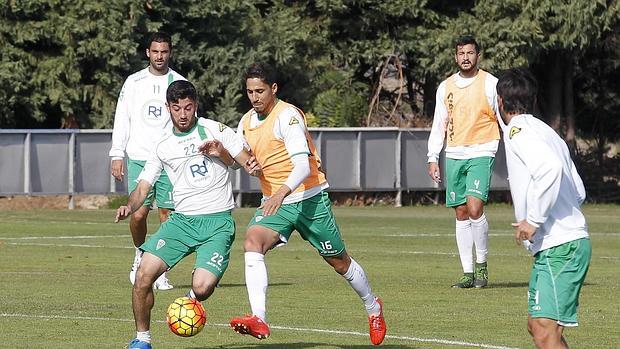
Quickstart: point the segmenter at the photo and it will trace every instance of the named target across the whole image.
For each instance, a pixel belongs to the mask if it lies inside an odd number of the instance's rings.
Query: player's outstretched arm
[[[117,211],[115,219],[115,223],[125,219],[142,206],[148,194],[152,187],[150,183],[144,180],[140,180],[137,187],[132,192],[129,197],[127,205],[121,206],[117,209]]]

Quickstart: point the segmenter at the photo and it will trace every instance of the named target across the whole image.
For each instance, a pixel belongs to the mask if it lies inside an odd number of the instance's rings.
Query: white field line
[[[110,238],[130,238],[130,233],[120,235],[87,235],[65,236],[38,236],[16,237],[0,237],[0,240],[31,240],[54,239],[87,239]],[[388,237],[453,237],[454,233],[410,233],[407,232],[403,233],[398,233],[384,234],[381,236]],[[500,237],[505,236],[513,236],[513,231],[505,230],[499,230],[503,233],[490,233],[487,235]],[[620,237],[620,232],[616,233],[599,233],[595,232],[589,234],[592,236],[597,236]]]
[[[380,236],[389,237],[451,237],[455,236],[453,232],[447,233],[410,233],[406,232],[404,233],[398,233],[384,234]],[[514,236],[514,231],[502,230],[501,233],[489,233],[488,236],[505,237],[510,236]],[[620,232],[616,233],[601,233],[593,232],[588,235],[595,236],[616,237],[620,237]]]
[[[393,339],[407,341],[432,343],[459,346],[485,348],[492,349],[518,349],[518,348],[479,343],[448,340],[437,338],[423,338],[408,336],[386,335],[386,339]],[[77,317],[53,315],[34,315],[5,313],[0,313],[0,317],[15,318],[23,318],[53,320],[55,319],[68,320],[103,321],[129,322],[133,322],[133,319],[112,318],[98,317]],[[328,333],[333,334],[354,336],[367,337],[367,333],[351,331],[331,330],[282,326],[270,325],[271,329],[300,332]],[[207,326],[220,327],[229,327],[229,324],[225,324],[207,323]],[[166,322],[158,319],[153,322],[162,323]]]
[[[98,245],[84,244],[62,244],[48,243],[26,242],[6,242],[2,240],[18,241],[23,240],[28,241],[40,239],[84,239],[107,238],[129,238],[129,236],[121,235],[109,235],[105,236],[79,236],[39,237],[2,238],[0,238],[0,245],[25,246],[54,247],[96,248],[125,249],[133,249],[134,247],[129,245],[125,246]],[[406,250],[398,251],[383,251],[382,254],[397,255],[433,255],[456,256],[459,254],[455,252],[416,251]],[[511,257],[528,256],[527,251],[522,253],[516,252],[512,254],[488,253],[492,256]],[[594,258],[609,260],[620,260],[620,256],[599,256],[595,255]],[[358,249],[349,249],[349,251],[359,253],[372,253],[377,251],[372,250]],[[294,249],[288,247],[284,249],[288,252],[299,252],[310,251],[310,249]]]
[[[86,239],[109,238],[113,238],[117,237],[122,238],[129,238],[132,236],[128,233],[123,235],[96,235],[92,236],[92,235],[87,236],[81,235],[83,236],[45,236],[13,237],[4,237],[0,238],[2,240],[31,240],[54,239]]]
[[[18,220],[11,220],[10,223],[27,224],[35,224],[39,223],[46,224],[59,224],[82,225],[98,225],[119,224],[112,221],[108,222],[92,222],[70,221],[46,221],[42,222],[38,221]],[[9,222],[4,222],[0,221],[0,223],[7,223]]]

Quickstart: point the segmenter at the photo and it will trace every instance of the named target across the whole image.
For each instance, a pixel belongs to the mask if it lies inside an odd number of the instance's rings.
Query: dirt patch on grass
[[[109,200],[108,196],[100,195],[77,195],[72,197],[67,195],[31,196],[20,195],[18,196],[12,196],[0,197],[0,210],[25,210],[48,209],[70,209],[72,204],[74,209],[93,209],[106,208]]]

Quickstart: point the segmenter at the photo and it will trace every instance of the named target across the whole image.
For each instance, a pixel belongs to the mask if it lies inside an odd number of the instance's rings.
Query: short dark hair
[[[147,44],[147,48],[150,47],[150,46],[152,42],[165,43],[163,42],[168,43],[169,47],[169,48],[172,52],[172,40],[170,35],[164,32],[154,32],[150,37],[148,42]]]
[[[458,50],[458,47],[470,44],[474,45],[477,54],[481,52],[481,50],[480,46],[477,42],[475,38],[471,35],[463,35],[458,38],[455,44],[455,51]]]
[[[268,85],[272,85],[273,83],[277,83],[277,75],[275,71],[269,64],[260,62],[255,62],[248,67],[244,75],[244,82],[250,78],[256,78],[260,79]]]
[[[538,90],[536,78],[533,75],[527,68],[512,68],[502,72],[499,77],[496,89],[499,97],[501,97],[503,102],[503,109],[505,113],[518,114],[528,113],[530,114],[534,112],[536,101],[536,97]]]
[[[191,82],[184,80],[178,80],[171,83],[168,87],[166,93],[166,99],[168,103],[173,103],[177,102],[181,99],[189,98],[194,101],[197,101],[197,94],[196,90],[194,86]]]

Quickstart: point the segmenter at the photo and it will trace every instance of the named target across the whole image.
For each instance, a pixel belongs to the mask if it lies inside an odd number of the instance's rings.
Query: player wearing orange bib
[[[369,320],[371,342],[376,345],[381,344],[385,336],[386,330],[381,301],[371,290],[364,271],[360,265],[347,254],[342,238],[331,209],[331,202],[326,191],[328,184],[311,137],[306,128],[304,113],[298,108],[276,98],[278,88],[274,73],[268,65],[255,63],[246,70],[246,92],[253,107],[240,121],[238,131],[263,169],[260,178],[263,200],[249,224],[244,244],[245,256],[245,278],[252,314],[231,319],[230,325],[240,334],[248,334],[260,339],[267,338],[271,332],[266,322],[266,296],[268,281],[265,254],[274,247],[286,244],[294,230],[312,245],[333,269],[345,278],[363,301]]]
[[[497,118],[496,77],[476,67],[480,56],[480,47],[472,36],[462,36],[456,43],[455,60],[460,70],[440,84],[436,96],[436,106],[432,128],[428,142],[428,174],[436,183],[441,180],[438,160],[445,141],[446,171],[446,206],[455,208],[456,220],[456,239],[464,275],[452,286],[456,288],[486,287],[488,280],[487,258],[488,250],[488,223],[483,209],[487,199],[495,156],[499,142],[499,130]],[[472,252],[474,247],[476,260],[475,267]]]

